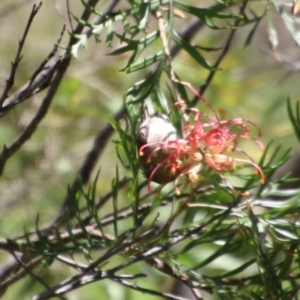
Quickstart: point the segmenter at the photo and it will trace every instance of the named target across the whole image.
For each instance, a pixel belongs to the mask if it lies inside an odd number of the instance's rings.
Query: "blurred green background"
[[[129,54],[118,56],[108,56],[107,54],[121,45],[115,43],[112,48],[107,48],[102,44],[96,44],[91,38],[86,49],[80,50],[78,59],[73,59],[70,67],[47,115],[33,136],[7,164],[0,181],[0,237],[15,237],[33,228],[38,213],[42,225],[51,221],[56,214],[66,194],[67,186],[73,181],[97,134],[107,123],[109,119],[122,105],[124,95],[131,85],[144,77],[144,72],[129,74],[120,71],[126,64]],[[271,49],[268,39],[266,21],[262,20],[249,47],[244,47],[245,41],[252,27],[246,26],[238,30],[230,49],[205,96],[216,109],[225,109],[230,118],[239,117],[247,118],[261,127],[263,135],[262,139],[266,144],[273,139],[287,147],[297,147],[297,142],[287,115],[286,100],[289,95],[294,104],[300,97],[299,73],[293,71],[296,65],[277,61],[271,53]],[[65,23],[69,26],[65,1],[47,0],[43,4],[33,23],[25,43],[22,60],[18,69],[13,92],[21,87],[53,47]],[[10,71],[10,64],[13,60],[28,17],[35,1],[0,1],[0,90],[2,90]],[[43,92],[21,104],[0,119],[0,147],[13,141],[33,117],[45,92]],[[127,290],[111,282],[100,282],[71,293],[69,299],[140,299],[141,294]],[[110,141],[99,161],[94,173],[101,167],[100,178],[97,187],[97,192],[100,196],[110,190],[110,183],[115,174],[115,167],[118,162],[115,152],[114,144]],[[174,68],[184,81],[189,81],[195,86],[200,86],[209,72],[199,67],[187,53],[180,53],[174,60]],[[274,10],[270,15],[277,30],[279,39],[278,52],[293,61],[299,63],[299,48]],[[199,31],[193,39],[193,43],[198,46],[216,48],[222,47],[228,34],[227,30],[215,31],[206,28]],[[39,291],[40,287],[29,279],[24,279],[8,291],[2,299],[21,299],[20,294],[26,299],[35,291]],[[58,281],[57,276],[63,278],[68,270],[55,262],[52,271],[41,267],[39,271],[44,278],[49,277],[49,283]],[[79,0],[74,0],[69,3],[73,14],[79,17],[83,8]],[[219,51],[200,51],[212,63],[218,57]],[[265,1],[255,1],[250,3],[252,9],[259,15]],[[262,153],[254,146],[247,150],[257,161]],[[157,282],[148,281],[149,287],[162,286],[163,277],[157,273]],[[0,263],[2,264],[10,257],[5,253],[0,251]],[[180,20],[183,29],[190,23],[191,19]],[[99,1],[98,10],[102,9],[110,1]],[[207,6],[215,1],[201,1],[201,6]],[[67,32],[60,44],[65,45],[68,40]],[[153,296],[142,295],[143,299],[155,299]],[[120,1],[119,7],[126,7],[125,1]],[[212,249],[206,249],[202,255],[208,255]],[[196,5],[199,1],[187,1]],[[121,174],[125,174],[124,170],[120,167]],[[172,284],[164,283],[166,288]],[[235,263],[233,258],[228,264]],[[77,23],[73,20],[73,26]]]

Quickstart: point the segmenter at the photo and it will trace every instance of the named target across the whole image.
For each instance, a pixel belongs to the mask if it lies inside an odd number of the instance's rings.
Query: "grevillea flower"
[[[251,139],[255,141],[262,150],[264,145],[258,140],[251,138],[249,134],[251,125],[256,128],[259,136],[261,135],[259,129],[250,121],[240,118],[228,120],[220,120],[217,116],[211,117],[202,113],[195,108],[189,109],[184,107],[186,112],[190,112],[193,116],[192,121],[190,117],[183,128],[183,138],[178,138],[172,131],[172,137],[151,142],[146,139],[142,144],[138,145],[139,157],[150,167],[150,172],[144,171],[149,181],[165,184],[175,180],[175,190],[178,195],[180,192],[177,183],[180,176],[185,176],[187,182],[196,182],[201,180],[200,172],[205,167],[218,173],[231,189],[234,189],[222,174],[227,171],[233,171],[238,163],[245,163],[253,166],[256,174],[260,174],[261,182],[264,182],[264,175],[261,169],[252,159],[248,154],[238,147],[239,139]],[[245,155],[245,159],[237,158],[233,156],[234,152],[239,152]],[[174,106],[181,109],[184,105],[179,102]],[[149,192],[151,190],[148,184]],[[159,128],[162,132],[162,127]]]

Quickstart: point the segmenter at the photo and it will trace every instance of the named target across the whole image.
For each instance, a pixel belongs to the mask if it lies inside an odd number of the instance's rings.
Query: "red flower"
[[[205,166],[217,172],[222,179],[226,180],[228,186],[233,189],[229,182],[224,178],[223,171],[231,171],[235,169],[236,163],[246,163],[253,166],[256,174],[260,174],[261,182],[264,182],[264,174],[258,165],[252,160],[250,156],[238,147],[239,139],[253,139],[263,150],[263,144],[258,140],[251,138],[249,134],[250,132],[249,124],[254,126],[257,130],[260,137],[260,131],[252,122],[240,118],[228,120],[220,120],[216,117],[210,117],[202,113],[196,109],[192,108],[186,110],[194,114],[193,120],[186,123],[183,128],[184,138],[152,143],[147,143],[139,148],[139,156],[143,156],[146,149],[152,149],[146,160],[150,164],[154,157],[161,155],[161,159],[156,165],[148,177],[149,181],[155,181],[159,183],[165,183],[175,180],[175,187],[176,193],[180,193],[177,184],[179,177],[186,176],[187,182],[195,182],[200,180],[199,173]],[[233,158],[232,152],[239,152],[245,155],[246,159]],[[163,182],[159,182],[159,180],[152,180],[162,174],[165,177],[171,179]],[[180,102],[174,105],[181,109],[184,103]],[[165,176],[169,172],[172,176]],[[150,191],[150,186],[148,185]]]

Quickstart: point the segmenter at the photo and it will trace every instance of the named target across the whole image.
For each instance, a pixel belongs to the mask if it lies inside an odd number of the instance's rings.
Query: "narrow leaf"
[[[139,70],[144,69],[153,64],[161,60],[164,56],[164,53],[165,52],[161,51],[156,54],[151,56],[149,56],[137,62],[132,64],[128,67],[124,69],[121,71],[125,70],[127,73],[131,73]]]
[[[174,31],[173,32],[172,37],[175,42],[179,45],[193,58],[203,67],[207,69],[211,70],[213,69],[210,65],[201,55],[198,51],[181,37]]]

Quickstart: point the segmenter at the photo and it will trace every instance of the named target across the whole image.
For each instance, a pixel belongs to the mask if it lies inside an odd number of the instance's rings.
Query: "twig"
[[[162,14],[158,9],[156,12],[156,17],[158,21],[158,26],[162,43],[163,49],[165,56],[165,63],[168,71],[168,75],[174,90],[176,97],[177,100],[181,99],[180,98],[180,94],[177,89],[175,83],[176,82],[177,82],[175,73],[172,67],[171,60],[172,60],[171,53],[169,46],[169,43],[163,19]],[[172,9],[170,13],[172,13]],[[173,28],[170,29],[173,30]]]
[[[199,90],[199,94],[202,95],[204,94],[209,85],[217,71],[218,68],[223,59],[229,50],[235,34],[238,27],[241,21],[241,19],[237,18],[234,23],[233,27],[228,37],[224,47],[220,55],[213,66],[208,76],[205,81],[202,85]],[[248,0],[244,0],[240,9],[240,14],[244,14],[245,10],[247,6]],[[196,95],[191,102],[192,107],[193,106],[197,103],[199,99]]]
[[[13,284],[22,278],[27,275],[27,272],[23,269],[14,274],[16,269],[21,265],[16,261],[14,265],[13,263],[10,270],[5,270],[7,271],[4,276],[0,276],[0,295],[3,295],[6,289]],[[38,265],[44,258],[44,256],[40,256],[36,258],[32,258],[26,265],[26,267],[31,269]]]
[[[180,276],[174,272],[173,268],[165,262],[160,259],[156,257],[152,257],[145,261],[145,262],[149,264],[150,266],[163,273],[173,278],[177,281],[184,285],[188,288],[191,289],[194,294],[198,294],[194,296],[198,298],[196,299],[202,299],[201,297],[199,298],[199,294],[198,296],[199,291],[193,291],[196,290],[201,289],[207,292],[212,293],[212,289],[206,284],[200,284],[200,283],[196,281],[192,281],[186,276],[182,275]]]
[[[53,58],[57,51],[62,38],[66,28],[66,25],[64,25],[59,38],[51,51],[48,55],[36,70],[31,77],[27,83],[16,93],[12,96],[5,100],[4,105],[6,102],[8,103],[0,108],[0,113],[7,112],[21,102],[40,92],[49,86],[52,77],[58,65],[55,63],[51,66],[45,67],[52,57]],[[57,59],[60,60],[60,58]]]
[[[13,250],[11,253],[12,255],[15,259],[22,267],[26,273],[30,275],[32,278],[33,279],[40,283],[43,286],[49,291],[50,290],[50,286],[47,285],[40,277],[36,275],[32,272],[31,268],[27,267],[17,256],[14,252]],[[62,300],[66,300],[66,298],[61,296],[58,297]]]
[[[112,279],[113,281],[136,291],[138,291],[144,294],[154,295],[158,296],[162,298],[173,300],[190,300],[186,298],[184,298],[170,293],[155,291],[157,290],[152,290],[145,288],[139,286],[134,283],[134,284],[124,280],[118,279]],[[202,298],[198,300],[203,300]]]
[[[66,0],[67,13],[69,21],[69,22],[70,27],[73,33],[74,30],[72,21],[71,14],[70,5],[69,0]]]
[[[75,262],[75,261],[66,257],[62,255],[58,255],[57,254],[56,259],[77,270],[84,271],[84,268],[85,270],[87,266],[82,264],[82,263]]]
[[[46,65],[50,60],[52,58],[53,58],[56,53],[58,49],[58,47],[63,37],[66,27],[66,26],[64,23],[62,30],[58,39],[56,43],[51,51],[45,59],[36,70],[31,77],[29,82],[29,86],[30,88],[32,84],[34,80],[35,80],[39,73],[43,71]]]
[[[0,155],[0,175],[2,174],[3,170],[8,159],[21,148],[22,145],[30,138],[37,128],[39,124],[46,114],[58,87],[61,81],[64,74],[63,72],[59,72],[55,78],[52,85],[44,99],[38,111],[32,120],[19,137],[9,146],[4,146],[2,151]],[[56,63],[60,64],[60,61]]]
[[[12,67],[11,66],[11,71],[9,77],[6,81],[6,85],[2,94],[0,98],[0,107],[2,107],[2,105],[5,100],[8,96],[8,93],[14,84],[14,80],[17,68],[19,63],[22,58],[22,54],[21,54],[27,35],[31,25],[34,18],[38,12],[42,4],[40,1],[39,5],[33,5],[33,7],[30,15],[28,20],[22,37],[20,41],[19,39],[19,44],[17,52],[15,58],[14,62],[11,63]]]
[[[66,244],[73,240],[71,238],[75,238],[78,240],[86,238],[86,233],[92,238],[96,240],[104,239],[110,241],[114,241],[115,237],[109,234],[102,235],[102,234],[97,228],[96,230],[94,225],[90,225],[85,227],[85,232],[80,228],[73,228],[70,233],[66,231],[59,233],[59,237],[55,234],[43,236],[44,240],[43,242],[40,241],[40,236],[35,233],[37,232],[27,233],[25,238],[23,235],[14,239],[6,239],[0,238],[0,249],[5,250],[9,252],[13,251],[18,252],[30,253],[31,249],[30,246],[23,249],[22,248],[23,245],[27,245],[26,240],[30,239],[31,244],[32,248],[41,246],[42,243],[47,243],[50,246],[54,248],[60,246],[60,242],[64,242]]]
[[[32,300],[45,300],[51,298],[55,296],[59,296],[81,287],[88,284],[108,278],[118,280],[130,279],[132,280],[146,276],[145,274],[123,275],[119,275],[111,274],[108,272],[96,271],[92,271],[87,274],[86,273],[82,274],[76,275],[51,288],[51,289],[33,297]]]
[[[127,250],[131,249],[134,245],[150,238],[153,238],[156,234],[156,228],[152,228],[146,232],[132,240],[126,240],[130,234],[136,230],[140,224],[138,224],[133,228],[129,229],[126,233],[121,236],[123,237],[119,237],[115,245],[113,245],[101,256],[87,267],[85,271],[86,272],[93,270],[103,263],[108,259],[116,254],[121,252]],[[112,269],[109,273],[116,273],[116,270]],[[124,268],[122,266],[119,270]]]
[[[195,234],[201,234],[202,232],[208,225],[217,220],[222,220],[229,214],[236,203],[233,203],[226,211],[216,214],[207,221],[202,223],[202,224],[195,228],[188,230],[183,234],[170,238],[169,241],[162,245],[157,245],[155,244],[152,248],[148,248],[144,251],[140,252],[133,257],[129,259],[125,262],[109,270],[110,273],[115,273],[137,262],[141,261],[145,261],[152,257],[154,257],[159,254],[169,249],[173,246],[177,244],[191,236]],[[90,266],[96,267],[94,265],[96,262],[90,265],[87,270],[90,270]],[[159,237],[157,234],[156,236],[158,239]],[[142,240],[145,241],[146,239]],[[151,241],[154,242],[154,240]]]
[[[102,280],[107,278],[107,273],[101,272],[97,272],[93,271],[88,274],[85,274],[80,276],[76,275],[60,283],[60,284],[53,287],[49,290],[43,292],[33,297],[32,300],[45,300],[53,297],[56,296],[62,295],[66,293],[76,289],[80,287],[93,282]]]

